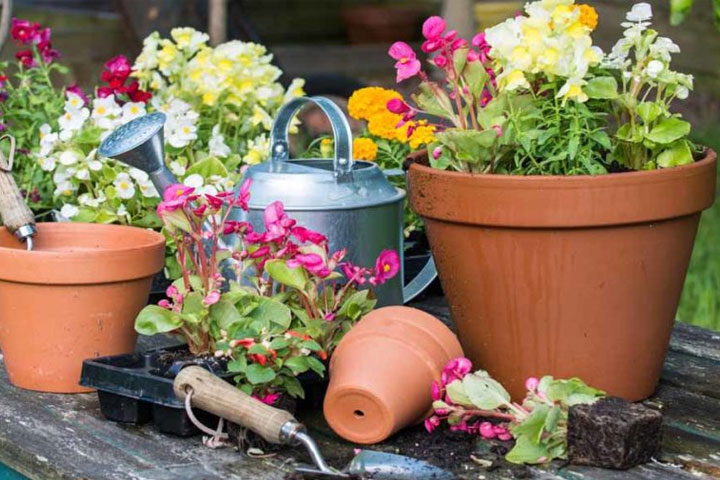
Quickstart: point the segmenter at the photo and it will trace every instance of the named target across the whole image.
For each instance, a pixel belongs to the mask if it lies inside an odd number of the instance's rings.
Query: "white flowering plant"
[[[271,57],[262,45],[233,41],[212,48],[207,45],[208,36],[191,28],[174,28],[167,39],[154,32],[145,39],[143,49],[133,66],[122,54],[108,61],[101,77],[104,83],[96,89],[94,97],[88,98],[76,91],[67,92],[63,114],[57,119],[57,131],[48,124],[42,126],[37,162],[42,170],[53,174],[54,195],[61,206],[61,217],[75,221],[126,224],[159,229],[162,225],[155,211],[162,192],[157,192],[145,173],[110,159],[97,157],[97,148],[103,139],[119,126],[146,113],[160,111],[166,114],[165,134],[166,164],[182,183],[201,193],[212,194],[232,189],[241,176],[242,166],[262,162],[268,155],[268,135],[274,113],[285,101],[302,94],[303,80],[294,80],[287,91],[276,81],[282,72],[270,63]]]
[[[421,80],[419,91],[414,97],[415,105],[394,101],[387,104],[387,110],[404,115],[401,122],[407,122],[420,112],[440,120],[435,126],[436,141],[429,146],[430,164],[434,167],[468,172],[531,175],[603,174],[616,171],[664,168],[692,162],[697,149],[687,138],[691,126],[670,110],[672,101],[686,98],[693,85],[692,77],[670,69],[671,54],[680,52],[678,46],[649,27],[652,13],[649,3],[638,3],[627,13],[624,34],[608,56],[592,42],[592,35],[599,17],[593,7],[570,0],[538,0],[525,4],[524,14],[507,20],[477,35],[469,42],[446,30],[446,23],[441,17],[430,17],[424,24],[422,50],[429,55],[429,63],[443,73],[441,81],[432,80],[409,45],[397,41],[388,52],[396,61],[398,82],[418,75]]]

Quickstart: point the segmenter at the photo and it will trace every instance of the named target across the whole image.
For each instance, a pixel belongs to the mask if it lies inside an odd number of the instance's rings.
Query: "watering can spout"
[[[116,159],[130,166],[141,170],[147,173],[158,192],[162,192],[170,185],[177,183],[177,179],[164,164],[164,144],[163,127],[167,118],[162,112],[155,112],[135,119],[123,125],[114,131],[103,141],[98,150],[99,155]]]

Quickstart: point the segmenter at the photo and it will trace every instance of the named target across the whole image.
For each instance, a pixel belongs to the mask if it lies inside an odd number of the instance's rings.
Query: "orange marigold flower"
[[[371,134],[388,140],[399,140],[398,130],[402,130],[397,128],[398,123],[402,120],[402,116],[385,110],[384,112],[378,113],[370,117],[368,123],[368,129]]]
[[[585,26],[592,30],[596,29],[598,22],[598,14],[596,10],[591,6],[586,4],[578,4],[573,6],[573,10],[580,10],[580,15],[578,21]]]
[[[360,137],[353,140],[353,155],[355,159],[362,160],[374,161],[376,159],[378,147],[372,139]]]
[[[427,125],[427,121],[421,120],[413,132],[409,139],[409,144],[412,149],[417,149],[422,146],[430,144],[436,140],[434,133],[435,131],[435,127],[431,125]]]
[[[402,96],[396,91],[379,87],[367,87],[356,90],[348,100],[348,112],[351,117],[360,120],[369,120],[377,114],[387,111],[386,106],[389,100],[396,98],[402,99]]]

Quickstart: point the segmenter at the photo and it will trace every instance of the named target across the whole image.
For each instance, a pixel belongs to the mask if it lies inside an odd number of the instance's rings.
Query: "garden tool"
[[[229,216],[230,220],[249,221],[257,231],[264,231],[263,210],[275,201],[282,201],[285,210],[302,226],[322,233],[328,237],[330,251],[347,250],[347,260],[359,265],[371,267],[382,250],[393,249],[403,258],[403,207],[406,193],[392,185],[378,166],[372,162],[354,160],[352,154],[352,135],[349,124],[342,110],[330,100],[322,97],[299,97],[285,104],[278,112],[271,130],[270,141],[271,160],[249,167],[244,176],[253,180],[250,189],[249,213],[236,206]],[[159,193],[176,180],[164,164],[162,128],[165,117],[162,113],[152,113],[129,122],[118,128],[103,142],[98,151],[100,155],[114,158],[147,172]],[[329,118],[333,130],[335,154],[333,159],[289,159],[288,133],[296,113],[309,102],[317,105]],[[430,256],[425,265],[413,279],[403,286],[404,276],[402,260],[399,274],[374,290],[378,300],[378,306],[407,303],[424,290],[437,276],[433,260]],[[236,242],[237,236],[228,236],[225,241],[231,246]]]
[[[180,371],[174,381],[174,393],[184,401],[189,396],[192,405],[250,429],[269,442],[279,444],[304,446],[315,466],[298,465],[295,471],[306,474],[343,478],[367,476],[375,480],[450,480],[455,478],[452,474],[426,462],[395,454],[366,450],[361,450],[344,470],[338,470],[328,465],[314,440],[308,434],[304,425],[300,423],[288,412],[265,404],[255,399],[201,367],[189,366]]]
[[[0,142],[5,139],[9,139],[10,145],[7,160],[0,149],[0,213],[5,227],[17,237],[19,241],[26,243],[27,250],[33,250],[33,238],[37,231],[33,214],[27,205],[11,173],[14,159],[15,149],[15,139],[10,135],[5,135],[0,138]]]

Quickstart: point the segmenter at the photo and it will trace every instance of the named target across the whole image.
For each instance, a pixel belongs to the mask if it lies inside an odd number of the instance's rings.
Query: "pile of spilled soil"
[[[343,468],[353,459],[355,448],[365,448],[403,455],[425,461],[454,474],[459,479],[475,479],[489,472],[504,478],[531,478],[532,474],[527,466],[511,464],[503,458],[512,444],[511,442],[489,441],[461,432],[453,432],[443,425],[430,434],[421,426],[406,429],[380,444],[369,446],[364,446],[335,442],[330,445],[320,445],[329,465],[338,468]],[[308,463],[309,459],[303,451],[297,449],[293,452],[299,461]],[[310,479],[314,477],[290,474],[284,477],[288,480]]]

